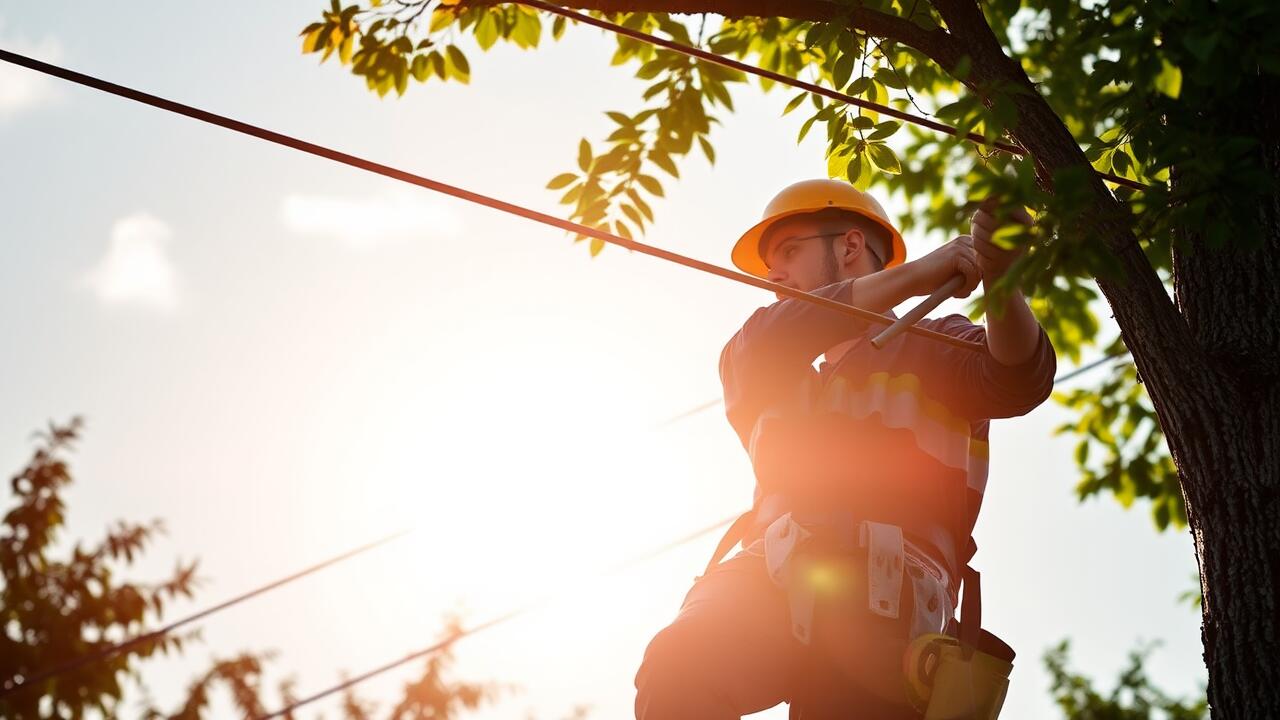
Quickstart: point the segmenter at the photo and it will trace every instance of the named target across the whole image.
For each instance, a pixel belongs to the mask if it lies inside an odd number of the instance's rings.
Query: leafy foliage
[[[1123,506],[1128,507],[1138,498],[1150,499],[1153,522],[1162,531],[1171,524],[1186,525],[1186,518],[1176,469],[1164,448],[1159,423],[1151,403],[1138,380],[1136,368],[1129,361],[1113,366],[1109,377],[1097,388],[1076,390],[1058,394],[1058,401],[1079,413],[1077,420],[1058,427],[1056,433],[1071,433],[1080,438],[1076,446],[1075,459],[1084,474],[1077,486],[1077,495],[1082,500],[1104,491],[1110,491]]]
[[[7,691],[25,682],[27,686],[0,700],[0,716],[8,718],[79,717],[92,709],[113,717],[123,693],[122,681],[137,676],[137,663],[158,653],[180,651],[190,636],[172,635],[153,638],[98,661],[40,681],[40,674],[75,658],[100,652],[121,640],[140,633],[151,619],[159,620],[169,599],[193,596],[196,563],[179,563],[170,577],[157,583],[130,582],[120,577],[121,566],[131,564],[163,528],[159,521],[137,524],[121,521],[108,530],[104,538],[88,547],[78,541],[60,558],[55,552],[58,535],[66,520],[63,492],[72,479],[63,455],[79,436],[83,423],[77,418],[64,425],[53,424],[39,436],[39,445],[28,463],[10,482],[14,505],[5,515],[0,537],[0,573],[4,573],[0,599],[5,631],[0,637],[0,686]]]
[[[1172,248],[1203,232],[1212,246],[1256,246],[1260,240],[1258,201],[1274,191],[1256,140],[1240,128],[1234,108],[1261,83],[1275,82],[1280,69],[1280,5],[1249,0],[1220,3],[1151,3],[1123,0],[1077,3],[1060,0],[999,0],[979,4],[990,30],[1035,86],[980,81],[967,54],[944,68],[915,46],[864,32],[854,23],[780,17],[722,17],[708,30],[706,15],[686,20],[655,12],[592,13],[640,30],[842,91],[857,98],[928,116],[984,138],[982,144],[906,125],[870,110],[801,93],[785,101],[783,113],[806,109],[797,131],[801,140],[818,126],[825,128],[828,173],[862,188],[901,196],[911,210],[901,220],[902,230],[965,234],[976,201],[993,193],[1038,211],[1034,228],[1011,230],[1001,241],[1029,250],[993,294],[1022,286],[1059,352],[1076,363],[1099,341],[1095,277],[1110,277],[1118,270],[1113,252],[1086,231],[1101,219],[1087,215],[1090,167],[1067,167],[1047,179],[1037,178],[1035,164],[995,149],[1020,122],[1019,102],[1038,92],[1081,145],[1092,168],[1144,184],[1147,188],[1112,187],[1124,215],[1103,220],[1132,227],[1153,267],[1168,278]],[[695,144],[714,163],[711,129],[733,106],[731,88],[741,89],[746,77],[620,36],[612,61],[648,82],[640,111],[609,111],[616,127],[599,148],[584,138],[576,149],[577,167],[550,180],[576,221],[627,237],[643,232],[655,217],[651,202],[664,194],[660,173],[674,179]],[[448,0],[359,1],[344,8],[335,0],[322,21],[304,29],[304,51],[338,55],[377,92],[405,91],[408,77],[450,79],[448,58],[462,52],[432,50],[468,31],[483,51],[501,39],[536,48],[542,26],[524,6]],[[1125,504],[1148,497],[1158,527],[1182,526],[1186,514],[1159,426],[1135,374],[1131,372],[1059,398],[1080,417],[1067,431],[1080,435],[1081,497],[1110,492]],[[842,5],[964,42],[929,1],[866,0]],[[410,72],[431,51],[444,59],[427,61],[430,72]],[[1103,464],[1091,464],[1091,446],[1108,453]],[[559,39],[566,24],[557,16],[551,35]],[[759,80],[766,93],[777,83]]]
[[[1150,647],[1131,652],[1128,665],[1122,670],[1114,688],[1105,694],[1095,689],[1092,679],[1068,670],[1069,643],[1064,641],[1044,655],[1044,663],[1051,677],[1051,693],[1066,720],[1202,720],[1209,717],[1207,700],[1182,700],[1171,698],[1152,684],[1145,670],[1145,663],[1150,653]]]
[[[120,567],[135,562],[161,527],[159,521],[141,525],[118,521],[101,541],[87,548],[77,541],[62,560],[53,553],[67,512],[62,493],[73,481],[64,455],[79,437],[84,423],[77,417],[64,425],[53,424],[42,434],[31,461],[10,481],[15,505],[5,514],[0,531],[0,604],[5,630],[0,636],[0,717],[15,719],[57,717],[79,718],[96,712],[108,718],[121,715],[126,680],[132,680],[145,697],[140,715],[148,719],[193,720],[210,716],[215,691],[226,689],[237,712],[246,717],[261,717],[278,704],[287,706],[297,700],[293,679],[285,678],[272,698],[264,689],[265,670],[273,652],[243,652],[226,659],[214,659],[210,667],[189,685],[186,698],[174,712],[161,711],[149,698],[139,670],[140,662],[159,653],[182,652],[194,635],[148,634],[148,623],[161,620],[167,602],[176,597],[193,597],[195,564],[179,564],[171,578],[151,585],[120,580]],[[401,695],[385,714],[376,714],[376,704],[347,691],[341,715],[348,720],[453,720],[495,699],[503,688],[495,684],[458,681],[448,678],[454,661],[450,644],[426,658],[420,675],[404,685]],[[460,637],[461,625],[457,618],[448,618],[441,634],[444,639]],[[114,653],[103,652],[123,640],[137,638],[143,641],[126,645]],[[574,720],[585,718],[586,710],[580,707],[571,715]],[[73,666],[71,662],[87,656],[92,660]]]

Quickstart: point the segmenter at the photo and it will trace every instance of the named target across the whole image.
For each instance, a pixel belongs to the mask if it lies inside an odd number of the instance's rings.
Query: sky
[[[432,643],[451,612],[475,623],[553,591],[556,603],[458,644],[455,676],[513,687],[473,718],[559,718],[583,704],[598,718],[630,717],[634,673],[648,639],[669,621],[716,541],[714,534],[615,575],[598,571],[747,508],[753,481],[744,451],[717,408],[666,426],[662,421],[717,397],[719,348],[768,294],[610,247],[596,259],[558,231],[9,66],[0,68],[0,332],[7,342],[0,356],[0,467],[18,471],[32,452],[31,432],[81,414],[88,425],[74,455],[65,544],[100,537],[112,520],[164,518],[168,531],[126,575],[141,580],[162,579],[178,559],[199,559],[202,582],[196,601],[172,605],[172,619],[396,530],[413,530],[396,543],[210,618],[186,656],[149,661],[142,671],[156,700],[171,708],[208,660],[246,650],[275,650],[271,680],[292,676],[303,695]],[[546,180],[573,167],[578,140],[608,134],[607,110],[636,111],[641,87],[626,68],[609,67],[613,40],[593,28],[570,28],[563,41],[530,53],[501,45],[484,54],[467,41],[473,83],[414,85],[403,99],[379,99],[343,69],[301,54],[298,32],[321,13],[320,2],[113,4],[0,0],[0,46],[561,216]],[[1108,686],[1133,647],[1159,642],[1148,666],[1157,683],[1177,695],[1198,692],[1204,680],[1197,614],[1177,598],[1196,584],[1192,544],[1186,532],[1156,533],[1141,503],[1128,512],[1108,498],[1077,504],[1071,440],[1051,433],[1069,415],[1049,402],[1026,417],[993,424],[991,481],[977,532],[987,625],[1019,650],[1005,717],[1055,718],[1039,656],[1062,638],[1072,639],[1074,665]],[[661,202],[647,241],[717,264],[778,188],[826,172],[818,139],[794,143],[801,118],[779,115],[789,95],[752,88],[735,94],[737,109],[713,135],[718,164],[691,156]],[[366,684],[364,696],[389,702],[417,664]],[[914,257],[943,238],[908,237]],[[785,718],[781,707],[756,717]]]

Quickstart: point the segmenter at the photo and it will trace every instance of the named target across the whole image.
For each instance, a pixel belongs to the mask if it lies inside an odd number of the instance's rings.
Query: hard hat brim
[[[761,221],[746,231],[732,248],[731,259],[734,265],[743,272],[759,277],[764,278],[768,275],[769,269],[761,254],[760,243],[766,231],[774,224],[789,217],[818,212],[820,209],[798,209],[774,215]],[[831,207],[848,211],[870,220],[884,228],[891,234],[892,258],[884,264],[886,268],[901,264],[907,255],[904,241],[898,230],[880,218],[856,208],[833,205]]]

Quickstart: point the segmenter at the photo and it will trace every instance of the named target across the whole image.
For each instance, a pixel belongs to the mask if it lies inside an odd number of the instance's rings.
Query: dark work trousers
[[[814,622],[813,647],[803,645],[792,636],[787,595],[769,579],[763,556],[743,552],[724,562],[697,581],[687,595],[675,621],[658,633],[649,644],[637,676],[636,720],[734,720],[801,697],[804,720],[907,720],[921,717],[907,704],[901,672],[911,613],[909,583],[904,583],[900,620],[889,620],[869,613],[863,588],[858,602],[847,602],[842,607],[819,606]],[[865,560],[860,559],[862,585],[865,589]]]

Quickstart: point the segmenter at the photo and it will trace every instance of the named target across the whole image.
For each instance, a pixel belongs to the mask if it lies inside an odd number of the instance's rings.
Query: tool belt
[[[814,641],[814,609],[821,593],[825,599],[856,596],[868,613],[896,621],[907,614],[907,650],[903,657],[903,679],[909,701],[929,720],[995,720],[1003,703],[1014,658],[1014,650],[981,627],[980,575],[968,565],[963,570],[963,624],[954,618],[957,600],[947,568],[905,537],[900,526],[852,518],[850,513],[805,514],[785,513],[768,524],[763,537],[750,545],[746,552],[763,556],[770,578],[787,593],[793,636],[806,647]],[[729,529],[706,569],[712,569],[748,529],[756,514],[747,512]],[[911,583],[911,608],[900,606],[905,581]],[[793,717],[805,717],[804,713],[793,703]],[[859,568],[852,578],[848,568]],[[841,564],[841,558],[858,562]]]
[[[792,513],[785,513],[768,526],[763,541],[763,552],[768,572],[774,583],[787,592],[791,616],[791,628],[796,639],[807,646],[812,640],[814,606],[823,590],[840,593],[838,572],[813,563],[838,562],[835,558],[865,553],[865,586],[854,577],[847,579],[865,588],[866,610],[875,615],[895,621],[908,613],[910,631],[909,640],[931,633],[942,633],[954,612],[954,599],[947,593],[951,582],[946,569],[923,550],[905,538],[899,526],[869,521],[854,522],[849,515],[837,515],[835,521],[803,522]],[[912,608],[900,607],[904,582],[911,582]]]

